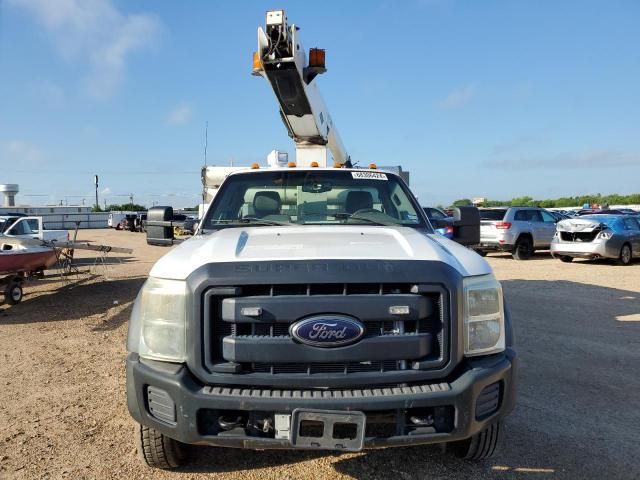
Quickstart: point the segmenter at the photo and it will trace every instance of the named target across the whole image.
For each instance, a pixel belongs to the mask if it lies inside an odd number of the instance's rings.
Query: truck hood
[[[227,228],[208,234],[195,236],[179,245],[159,260],[151,270],[150,275],[161,278],[183,280],[199,267],[211,263],[257,261],[311,260],[420,260],[439,261],[449,264],[465,277],[492,273],[487,262],[473,251],[439,235],[423,233],[410,227],[355,226],[324,226],[306,226]]]

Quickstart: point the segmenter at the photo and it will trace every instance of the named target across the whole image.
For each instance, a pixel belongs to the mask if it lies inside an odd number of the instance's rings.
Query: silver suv
[[[549,249],[556,230],[556,219],[551,213],[541,208],[529,207],[512,207],[508,208],[487,208],[479,209],[481,220],[480,245],[475,249],[481,254],[494,250],[511,252],[514,258],[518,260],[525,260],[532,256],[536,249]]]

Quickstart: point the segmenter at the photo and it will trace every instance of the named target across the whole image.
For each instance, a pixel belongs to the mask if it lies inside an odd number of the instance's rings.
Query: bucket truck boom
[[[309,166],[315,161],[319,167],[327,167],[327,148],[331,153],[334,163],[350,167],[350,159],[317,86],[316,76],[325,72],[325,51],[317,48],[310,49],[308,58],[299,38],[299,28],[293,24],[288,25],[284,10],[275,10],[266,12],[266,26],[258,28],[258,48],[253,57],[253,74],[264,77],[269,83],[279,103],[281,116],[296,146],[296,161],[298,166]]]

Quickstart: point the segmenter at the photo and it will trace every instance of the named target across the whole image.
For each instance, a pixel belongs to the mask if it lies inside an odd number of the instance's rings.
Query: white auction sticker
[[[384,181],[388,180],[386,174],[377,172],[363,171],[353,171],[351,176],[355,179],[361,179],[380,180],[384,180]]]

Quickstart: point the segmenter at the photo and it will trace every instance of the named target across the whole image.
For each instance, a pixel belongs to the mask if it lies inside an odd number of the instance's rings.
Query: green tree
[[[132,203],[127,203],[125,204],[112,204],[107,206],[106,211],[145,211],[147,210],[146,206],[138,204]]]
[[[472,206],[472,203],[470,199],[465,199],[460,199],[453,202],[453,206],[455,207],[466,206]]]

